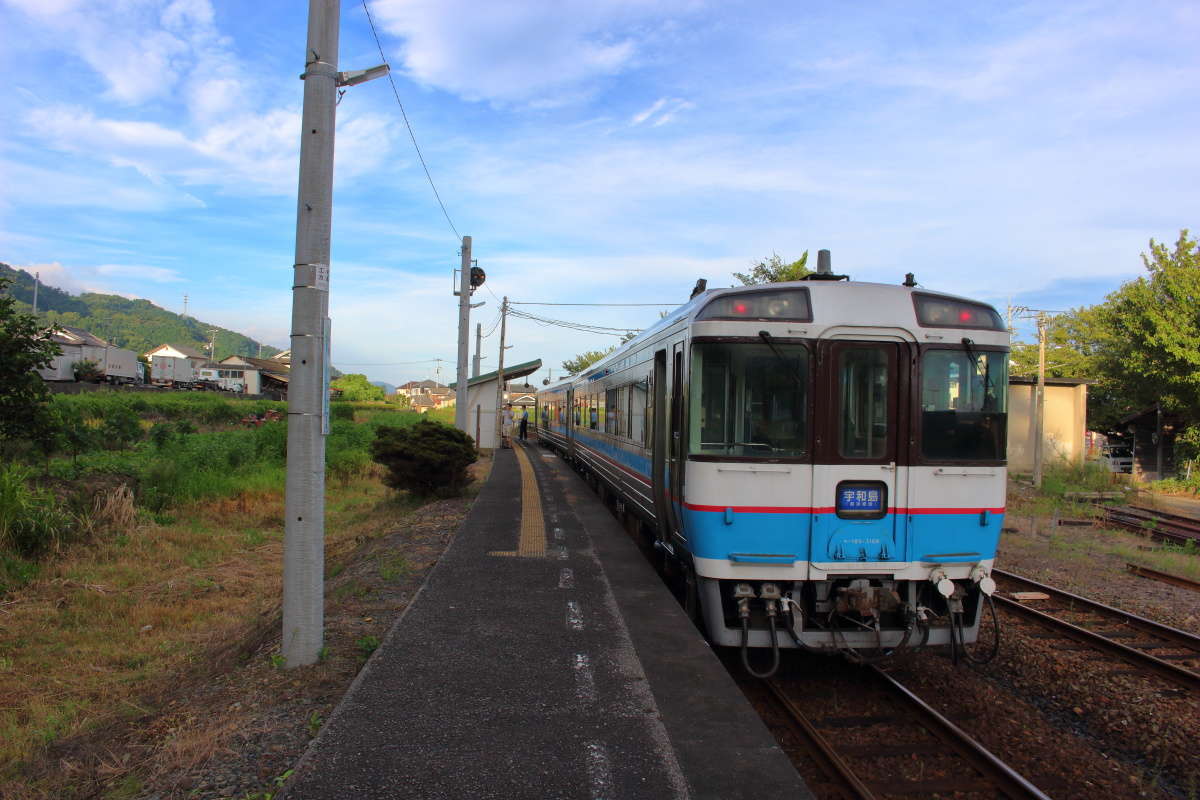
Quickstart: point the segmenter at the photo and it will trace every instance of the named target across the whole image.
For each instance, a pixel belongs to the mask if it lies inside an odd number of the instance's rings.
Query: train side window
[[[620,395],[621,389],[610,389],[606,390],[604,432],[614,435],[619,435],[619,421],[621,416]]]
[[[843,458],[879,459],[887,452],[888,418],[888,355],[883,349],[863,347],[842,351],[839,367],[840,422],[839,453]]]

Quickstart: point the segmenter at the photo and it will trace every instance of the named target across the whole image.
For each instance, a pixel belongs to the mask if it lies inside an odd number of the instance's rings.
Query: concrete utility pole
[[[497,379],[496,408],[496,433],[495,447],[498,451],[502,444],[503,404],[504,384],[504,357],[506,334],[506,318],[508,306],[507,295],[502,300],[501,315],[500,342],[499,349]]]
[[[33,293],[32,312],[33,316],[36,316],[38,312],[38,289],[40,281],[40,272],[35,272],[35,284]]]
[[[354,85],[387,74],[386,64],[363,71],[337,72],[340,0],[310,0],[305,65],[295,254],[288,405],[288,440],[283,567],[283,613],[282,652],[287,668],[316,663],[323,641],[323,613],[325,436],[328,432],[328,398],[330,327],[328,312],[335,120],[338,87]]]
[[[188,313],[188,302],[189,298],[186,292],[183,296],[183,308],[182,317],[186,318]]]
[[[472,360],[472,378],[476,377],[480,374],[481,356],[480,352],[481,346],[481,324],[477,323],[476,333],[475,354]]]
[[[1038,376],[1035,394],[1035,430],[1033,460],[1033,485],[1041,489],[1043,478],[1044,445],[1043,447],[1045,414],[1045,357],[1047,320],[1044,312],[1038,312],[1037,322],[1039,345],[1039,357]]]
[[[472,236],[462,236],[461,263],[459,290],[459,315],[455,426],[463,432],[468,434],[468,411],[466,399],[467,395],[469,347],[469,325],[471,289],[470,278],[472,262]]]

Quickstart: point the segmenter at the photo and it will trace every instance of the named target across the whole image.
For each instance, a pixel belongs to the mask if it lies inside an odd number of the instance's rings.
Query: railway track
[[[1151,537],[1158,540],[1180,545],[1192,543],[1200,546],[1200,521],[1185,516],[1133,506],[1100,506],[1105,514],[1106,521]]]
[[[1134,666],[1192,691],[1200,691],[1200,637],[1042,583],[994,568],[991,574],[997,580],[1000,591],[994,597],[999,607],[1036,623],[1062,636],[1103,651]],[[1005,595],[1015,591],[1043,593],[1048,596],[1043,606],[1035,608]]]
[[[927,797],[941,794],[974,797],[1035,798],[1045,800],[1048,796],[883,670],[876,667],[863,668],[863,685],[855,686],[854,699],[857,709],[865,709],[865,713],[810,716],[784,684],[774,678],[763,685],[830,782],[817,793],[822,797],[837,796],[861,800],[890,797]],[[811,684],[805,682],[803,692],[808,697]]]

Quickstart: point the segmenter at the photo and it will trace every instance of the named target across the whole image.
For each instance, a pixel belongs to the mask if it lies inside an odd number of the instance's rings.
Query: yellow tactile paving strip
[[[520,535],[516,551],[492,551],[488,555],[533,558],[544,558],[546,554],[546,543],[544,523],[536,476],[531,463],[523,448],[518,446],[513,448],[520,467],[522,486]]]

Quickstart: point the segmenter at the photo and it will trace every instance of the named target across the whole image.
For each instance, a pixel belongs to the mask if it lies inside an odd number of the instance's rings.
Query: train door
[[[862,562],[885,564],[905,560],[907,551],[907,420],[907,347],[893,341],[822,341],[819,352],[815,455],[812,504],[813,524],[809,556],[814,565],[836,572],[838,562],[860,571]]]
[[[660,350],[655,353],[652,383],[652,394],[653,410],[651,434],[652,468],[652,487],[658,540],[664,542],[670,539],[670,526],[668,510],[670,497],[667,485],[667,449],[670,436],[667,423],[667,350]]]
[[[668,479],[669,495],[668,513],[672,531],[682,535],[682,513],[685,451],[684,430],[684,397],[685,383],[684,378],[685,368],[686,342],[680,341],[674,343],[672,350],[671,393],[670,416],[670,443],[668,467]]]
[[[574,444],[574,422],[575,406],[574,389],[569,387],[566,391],[563,420],[565,441],[564,445],[568,453],[573,456]]]

